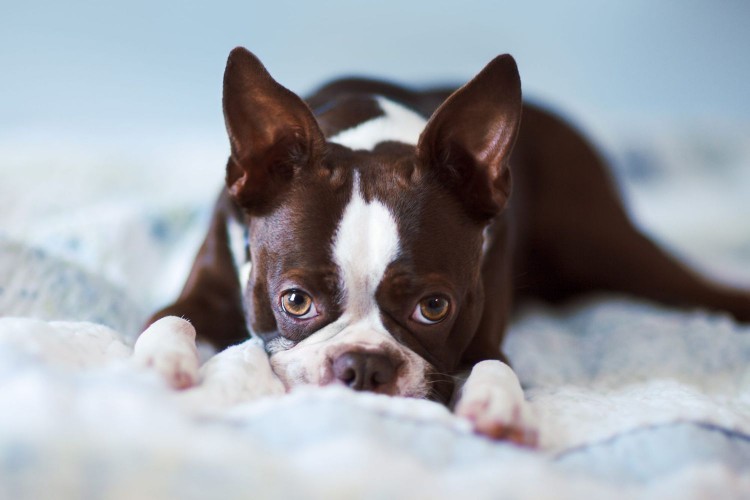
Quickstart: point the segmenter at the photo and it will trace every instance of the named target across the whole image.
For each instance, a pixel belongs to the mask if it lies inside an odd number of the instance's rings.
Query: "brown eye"
[[[300,290],[293,289],[284,293],[281,298],[281,305],[283,310],[288,314],[295,317],[302,317],[309,314],[313,308],[313,301],[309,294]]]
[[[439,296],[432,296],[424,298],[420,301],[412,316],[412,318],[419,322],[426,324],[433,324],[442,321],[448,314],[450,310],[450,302],[446,298]]]

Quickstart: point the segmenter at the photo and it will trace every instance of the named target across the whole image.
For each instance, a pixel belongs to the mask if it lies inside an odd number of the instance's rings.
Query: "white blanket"
[[[172,392],[156,377],[136,368],[130,360],[132,340],[147,312],[176,292],[197,244],[214,189],[221,180],[221,163],[173,162],[156,167],[148,162],[126,169],[104,164],[102,158],[68,160],[66,170],[38,170],[22,157],[1,165],[0,294],[0,438],[0,498],[245,498],[250,497],[371,498],[540,497],[672,498],[739,497],[750,495],[750,329],[717,312],[675,311],[623,297],[594,297],[560,310],[538,305],[527,307],[514,322],[505,346],[541,422],[541,448],[533,451],[473,436],[466,424],[435,403],[356,393],[336,388],[299,390],[289,395],[225,408],[183,403],[189,395]],[[693,136],[659,136],[658,142],[646,133],[634,143],[620,143],[618,176],[624,181],[632,209],[641,222],[690,260],[715,275],[739,283],[750,283],[750,201],[750,156],[745,145],[718,138],[708,144],[725,156],[700,155]]]

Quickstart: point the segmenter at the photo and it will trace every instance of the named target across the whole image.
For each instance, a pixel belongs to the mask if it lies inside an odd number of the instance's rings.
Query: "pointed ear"
[[[485,219],[492,217],[505,207],[510,193],[511,185],[508,161],[519,130],[522,105],[520,79],[514,58],[507,54],[496,57],[473,79],[455,92],[435,111],[420,137],[417,148],[418,159],[422,168],[435,173],[447,187],[456,193],[475,217]]]
[[[224,74],[223,93],[223,107],[226,126],[231,146],[231,155],[227,164],[226,181],[229,192],[241,206],[251,213],[267,211],[277,203],[280,196],[289,186],[296,172],[314,162],[321,153],[325,140],[312,113],[302,99],[276,82],[257,58],[244,48],[238,47],[230,53]]]

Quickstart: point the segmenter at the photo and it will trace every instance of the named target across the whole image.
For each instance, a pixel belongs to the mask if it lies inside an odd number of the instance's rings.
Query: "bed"
[[[186,142],[138,159],[123,159],[104,149],[51,148],[33,155],[12,155],[0,165],[0,442],[0,498],[423,498],[704,498],[710,496],[737,498],[750,495],[750,326],[738,324],[723,312],[675,310],[623,296],[595,295],[556,309],[540,303],[521,308],[511,326],[505,347],[540,421],[540,448],[531,450],[473,435],[468,425],[434,402],[356,393],[338,388],[301,388],[281,397],[262,397],[233,405],[183,404],[184,395],[171,390],[158,377],[137,367],[130,358],[133,342],[149,312],[164,304],[179,290],[222,179],[222,147]],[[660,124],[621,127],[597,137],[610,159],[631,213],[643,229],[708,275],[731,283],[750,286],[750,147],[741,132],[698,123],[690,127]]]

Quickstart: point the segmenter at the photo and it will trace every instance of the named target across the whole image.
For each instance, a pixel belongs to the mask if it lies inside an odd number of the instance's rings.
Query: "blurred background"
[[[279,82],[303,96],[328,79],[345,74],[373,75],[416,85],[467,81],[498,53],[511,53],[518,61],[525,95],[559,110],[586,132],[610,161],[637,223],[685,257],[729,279],[750,278],[750,253],[750,101],[747,90],[750,79],[750,3],[743,0],[708,1],[680,0],[609,2],[594,0],[505,2],[486,0],[460,2],[323,0],[313,2],[145,1],[74,1],[31,0],[4,3],[0,17],[0,253],[20,284],[32,278],[16,276],[28,257],[6,243],[38,249],[123,287],[144,311],[176,292],[203,229],[201,221],[222,182],[228,148],[221,108],[221,83],[226,57],[233,46],[242,45],[256,53]],[[2,287],[9,282],[0,265],[0,315],[2,311]],[[18,297],[31,293],[18,283],[14,308],[18,313]],[[175,247],[188,249],[181,260],[171,255]],[[179,236],[190,233],[189,246]]]
[[[346,73],[377,75],[412,83],[463,82],[499,53],[510,52],[518,61],[526,94],[543,99],[586,120],[613,120],[637,117],[748,121],[750,104],[747,90],[750,79],[750,3],[741,0],[601,2],[597,0],[504,2],[489,0],[454,2],[439,0],[406,2],[394,0],[375,2],[348,0],[245,2],[177,0],[81,1],[31,0],[4,4],[0,18],[0,132],[3,137],[45,136],[109,140],[131,151],[151,135],[223,140],[220,101],[221,78],[227,54],[235,45],[244,45],[257,54],[280,83],[301,94],[329,78]]]

